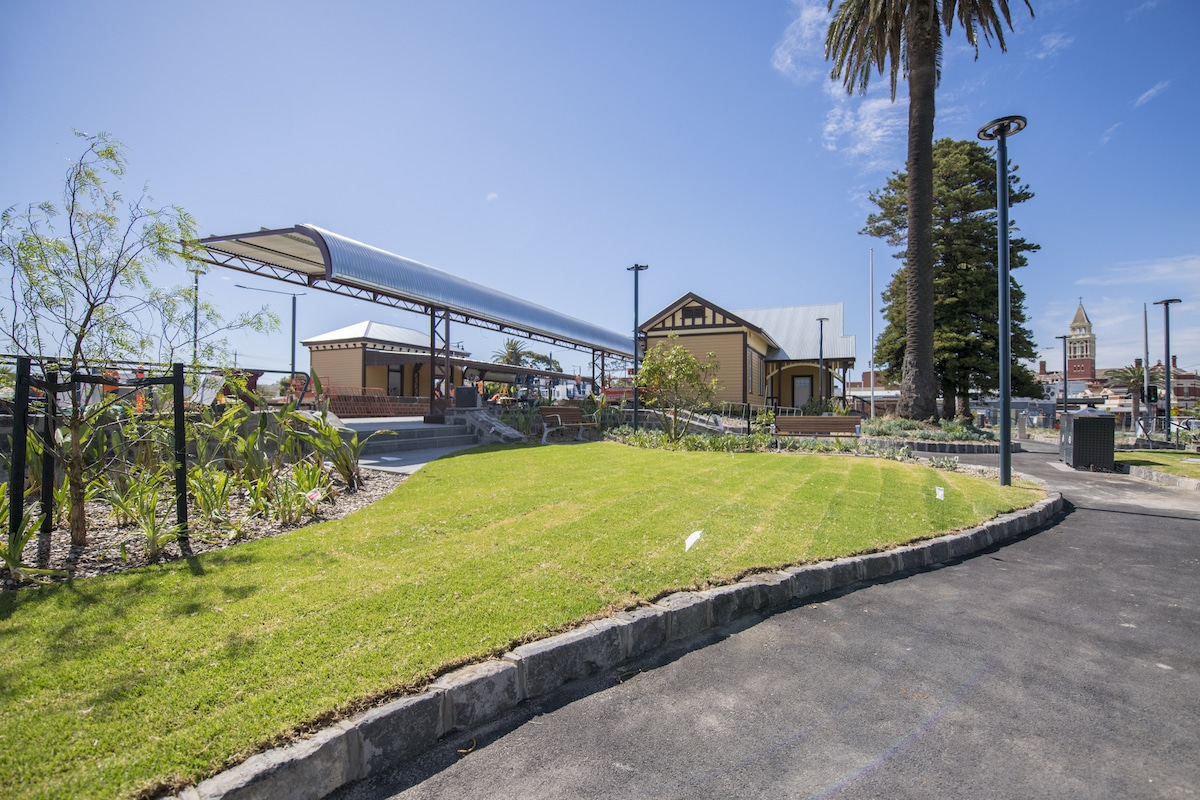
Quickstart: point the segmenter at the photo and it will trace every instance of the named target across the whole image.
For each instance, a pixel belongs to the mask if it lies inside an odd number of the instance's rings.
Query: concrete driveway
[[[622,671],[598,676],[523,705],[481,730],[455,736],[395,773],[379,774],[333,795],[341,800],[388,798],[835,798],[1184,798],[1200,796],[1200,493],[1158,487],[1129,477],[1064,471],[1050,448],[1014,455],[1013,469],[1044,479],[1073,506],[1056,524],[1006,545],[932,569],[850,589],[764,618],[757,616]],[[962,459],[994,463],[997,456]]]

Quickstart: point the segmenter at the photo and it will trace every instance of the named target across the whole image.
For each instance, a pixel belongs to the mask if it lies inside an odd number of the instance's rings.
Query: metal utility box
[[[1060,434],[1060,460],[1073,468],[1114,471],[1115,427],[1115,415],[1090,409],[1061,415]]]
[[[475,386],[460,386],[455,388],[454,393],[455,407],[460,408],[473,408],[478,406],[478,394]]]

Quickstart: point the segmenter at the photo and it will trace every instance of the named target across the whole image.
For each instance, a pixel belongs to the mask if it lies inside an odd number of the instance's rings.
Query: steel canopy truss
[[[443,319],[573,350],[629,355],[628,346],[618,334],[515,297],[470,282],[428,266],[305,224],[292,228],[210,237],[192,243],[200,246],[199,260],[210,264],[425,315],[445,315]]]

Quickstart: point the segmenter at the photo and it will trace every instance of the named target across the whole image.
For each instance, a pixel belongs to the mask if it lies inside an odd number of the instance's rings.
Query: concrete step
[[[383,434],[373,437],[363,448],[364,455],[470,445],[477,444],[477,438],[468,426],[446,425],[444,426],[428,426],[422,429],[402,430],[393,435]],[[363,437],[360,433],[360,442]]]
[[[470,447],[479,443],[474,435],[464,435],[410,440],[381,444],[377,447],[372,447],[364,452],[364,456],[376,457],[382,455],[433,449]],[[375,440],[370,445],[376,445]]]

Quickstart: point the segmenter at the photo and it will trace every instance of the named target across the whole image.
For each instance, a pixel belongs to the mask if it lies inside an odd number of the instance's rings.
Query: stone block
[[[757,584],[743,582],[715,588],[701,593],[711,604],[711,622],[714,627],[723,626],[742,616],[757,610],[759,606]]]
[[[768,609],[779,608],[791,602],[793,597],[792,575],[782,572],[767,572],[754,574],[744,579],[742,583],[756,587],[758,592],[758,601],[762,608]]]
[[[874,580],[891,575],[897,571],[897,562],[891,552],[865,554],[858,557],[861,563],[863,579],[868,580]]]
[[[623,623],[610,619],[587,624],[577,629],[536,642],[521,646],[506,654],[504,659],[515,663],[519,669],[520,697],[527,699],[544,694],[564,684],[587,676],[620,663],[624,658],[620,629]]]
[[[612,618],[614,622],[619,624],[622,650],[625,658],[637,658],[663,645],[667,640],[667,616],[663,610],[655,607],[647,607],[619,613]]]
[[[360,777],[358,759],[351,760],[350,738],[357,738],[358,732],[351,726],[340,724],[321,731],[309,739],[254,755],[241,764],[196,785],[194,796],[206,800],[274,800],[285,798],[297,800],[318,800],[344,785]]]
[[[789,568],[784,571],[791,575],[790,583],[793,599],[803,599],[822,594],[830,590],[830,571],[827,564],[815,564]]]
[[[688,592],[678,592],[658,601],[654,604],[663,609],[667,620],[668,641],[674,641],[695,636],[711,627],[711,604],[708,599],[697,594]]]
[[[834,590],[846,587],[861,580],[861,563],[855,558],[840,558],[828,563],[830,579],[830,589]]]
[[[444,732],[469,729],[514,707],[523,699],[519,693],[518,669],[514,662],[495,660],[467,666],[441,677],[432,684],[431,688],[443,691],[442,714],[442,728]]]
[[[430,690],[418,695],[399,699],[357,715],[347,722],[358,731],[361,741],[361,771],[364,776],[375,770],[390,768],[422,752],[434,744],[446,732],[442,727],[442,714],[443,692],[439,690]]]
[[[942,536],[928,541],[925,545],[928,551],[928,565],[940,564],[948,561],[955,557],[953,542],[956,537],[950,536]]]
[[[914,546],[910,545],[892,551],[899,560],[899,567],[897,571],[912,571],[924,568],[931,563],[932,548],[924,544]]]

